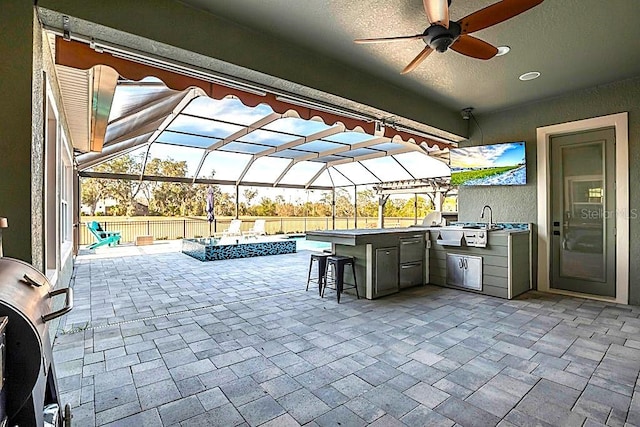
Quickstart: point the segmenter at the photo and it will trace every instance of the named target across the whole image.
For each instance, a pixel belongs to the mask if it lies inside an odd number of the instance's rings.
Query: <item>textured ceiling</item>
[[[580,89],[640,75],[640,26],[637,21],[640,13],[640,0],[550,0],[510,20],[472,34],[496,46],[507,45],[512,49],[508,55],[485,61],[469,58],[452,51],[442,54],[434,53],[412,73],[403,76],[398,73],[425,46],[421,40],[375,45],[354,45],[353,38],[397,36],[419,34],[428,26],[421,0],[376,0],[356,1],[334,0],[238,0],[228,1],[206,0],[181,0],[187,4],[212,13],[259,32],[268,34],[366,70],[379,78],[439,101],[455,110],[471,106],[479,113],[498,110]],[[492,0],[453,0],[450,9],[451,19],[455,21],[496,1]],[[518,76],[529,71],[539,71],[543,75],[535,81],[520,82]]]

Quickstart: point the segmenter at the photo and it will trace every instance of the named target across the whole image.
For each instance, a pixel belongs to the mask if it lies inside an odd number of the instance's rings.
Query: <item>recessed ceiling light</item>
[[[542,73],[535,71],[531,71],[533,72],[529,72],[522,74],[523,75],[519,76],[519,80],[524,81],[532,80],[538,78],[541,74]]]
[[[494,56],[502,56],[506,54],[510,51],[510,47],[505,45],[506,46],[498,46],[497,49],[498,51],[496,55]]]

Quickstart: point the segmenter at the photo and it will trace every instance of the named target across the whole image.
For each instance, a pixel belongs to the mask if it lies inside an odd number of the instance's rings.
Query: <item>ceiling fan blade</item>
[[[424,34],[417,34],[419,35],[405,36],[390,37],[376,38],[372,38],[356,39],[353,41],[357,44],[385,43],[400,41],[409,40],[422,39]]]
[[[503,0],[473,13],[465,17],[458,21],[461,27],[462,34],[466,34],[481,30],[509,19],[534,7],[543,2],[543,0]]]
[[[424,8],[428,19],[431,24],[437,24],[449,29],[449,15],[448,0],[423,0]]]
[[[430,55],[433,51],[433,49],[427,46],[401,71],[401,74],[406,74],[412,71]]]
[[[475,58],[487,60],[497,55],[498,49],[492,45],[484,41],[472,36],[462,34],[450,47],[450,49],[467,56]]]

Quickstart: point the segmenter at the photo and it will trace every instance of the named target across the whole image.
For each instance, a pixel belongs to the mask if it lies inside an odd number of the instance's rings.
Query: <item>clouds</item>
[[[516,143],[507,143],[452,149],[450,155],[450,159],[451,167],[459,169],[481,168],[516,165],[525,161],[524,143],[518,142]]]
[[[186,114],[190,114],[202,117],[213,118],[217,120],[238,124],[244,126],[249,125],[274,112],[269,106],[262,104],[255,107],[246,107],[240,100],[232,98],[227,98],[220,100],[216,100],[205,96],[201,96],[191,101],[184,111]]]

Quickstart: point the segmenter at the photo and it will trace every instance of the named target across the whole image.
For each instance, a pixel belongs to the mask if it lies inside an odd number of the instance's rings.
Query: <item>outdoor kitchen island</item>
[[[397,292],[402,288],[424,284],[427,273],[425,241],[428,232],[426,228],[412,227],[410,228],[334,230],[320,231],[310,231],[305,234],[307,239],[332,243],[333,250],[336,255],[351,256],[355,258],[356,278],[360,295],[372,299]],[[346,283],[353,283],[352,273],[346,269],[344,279]]]
[[[531,240],[530,225],[525,223],[501,223],[488,230],[485,224],[471,223],[455,223],[450,226],[440,227],[418,227],[383,229],[336,230],[307,232],[307,239],[331,242],[335,254],[355,257],[359,294],[371,299],[397,292],[406,287],[429,283],[507,299],[511,299],[531,289]],[[350,273],[345,271],[345,282],[354,283]]]
[[[428,283],[436,285],[450,287],[502,298],[511,299],[531,289],[531,225],[526,223],[501,223],[488,230],[485,224],[471,223],[457,223],[451,226],[430,229],[428,233],[429,260]]]

